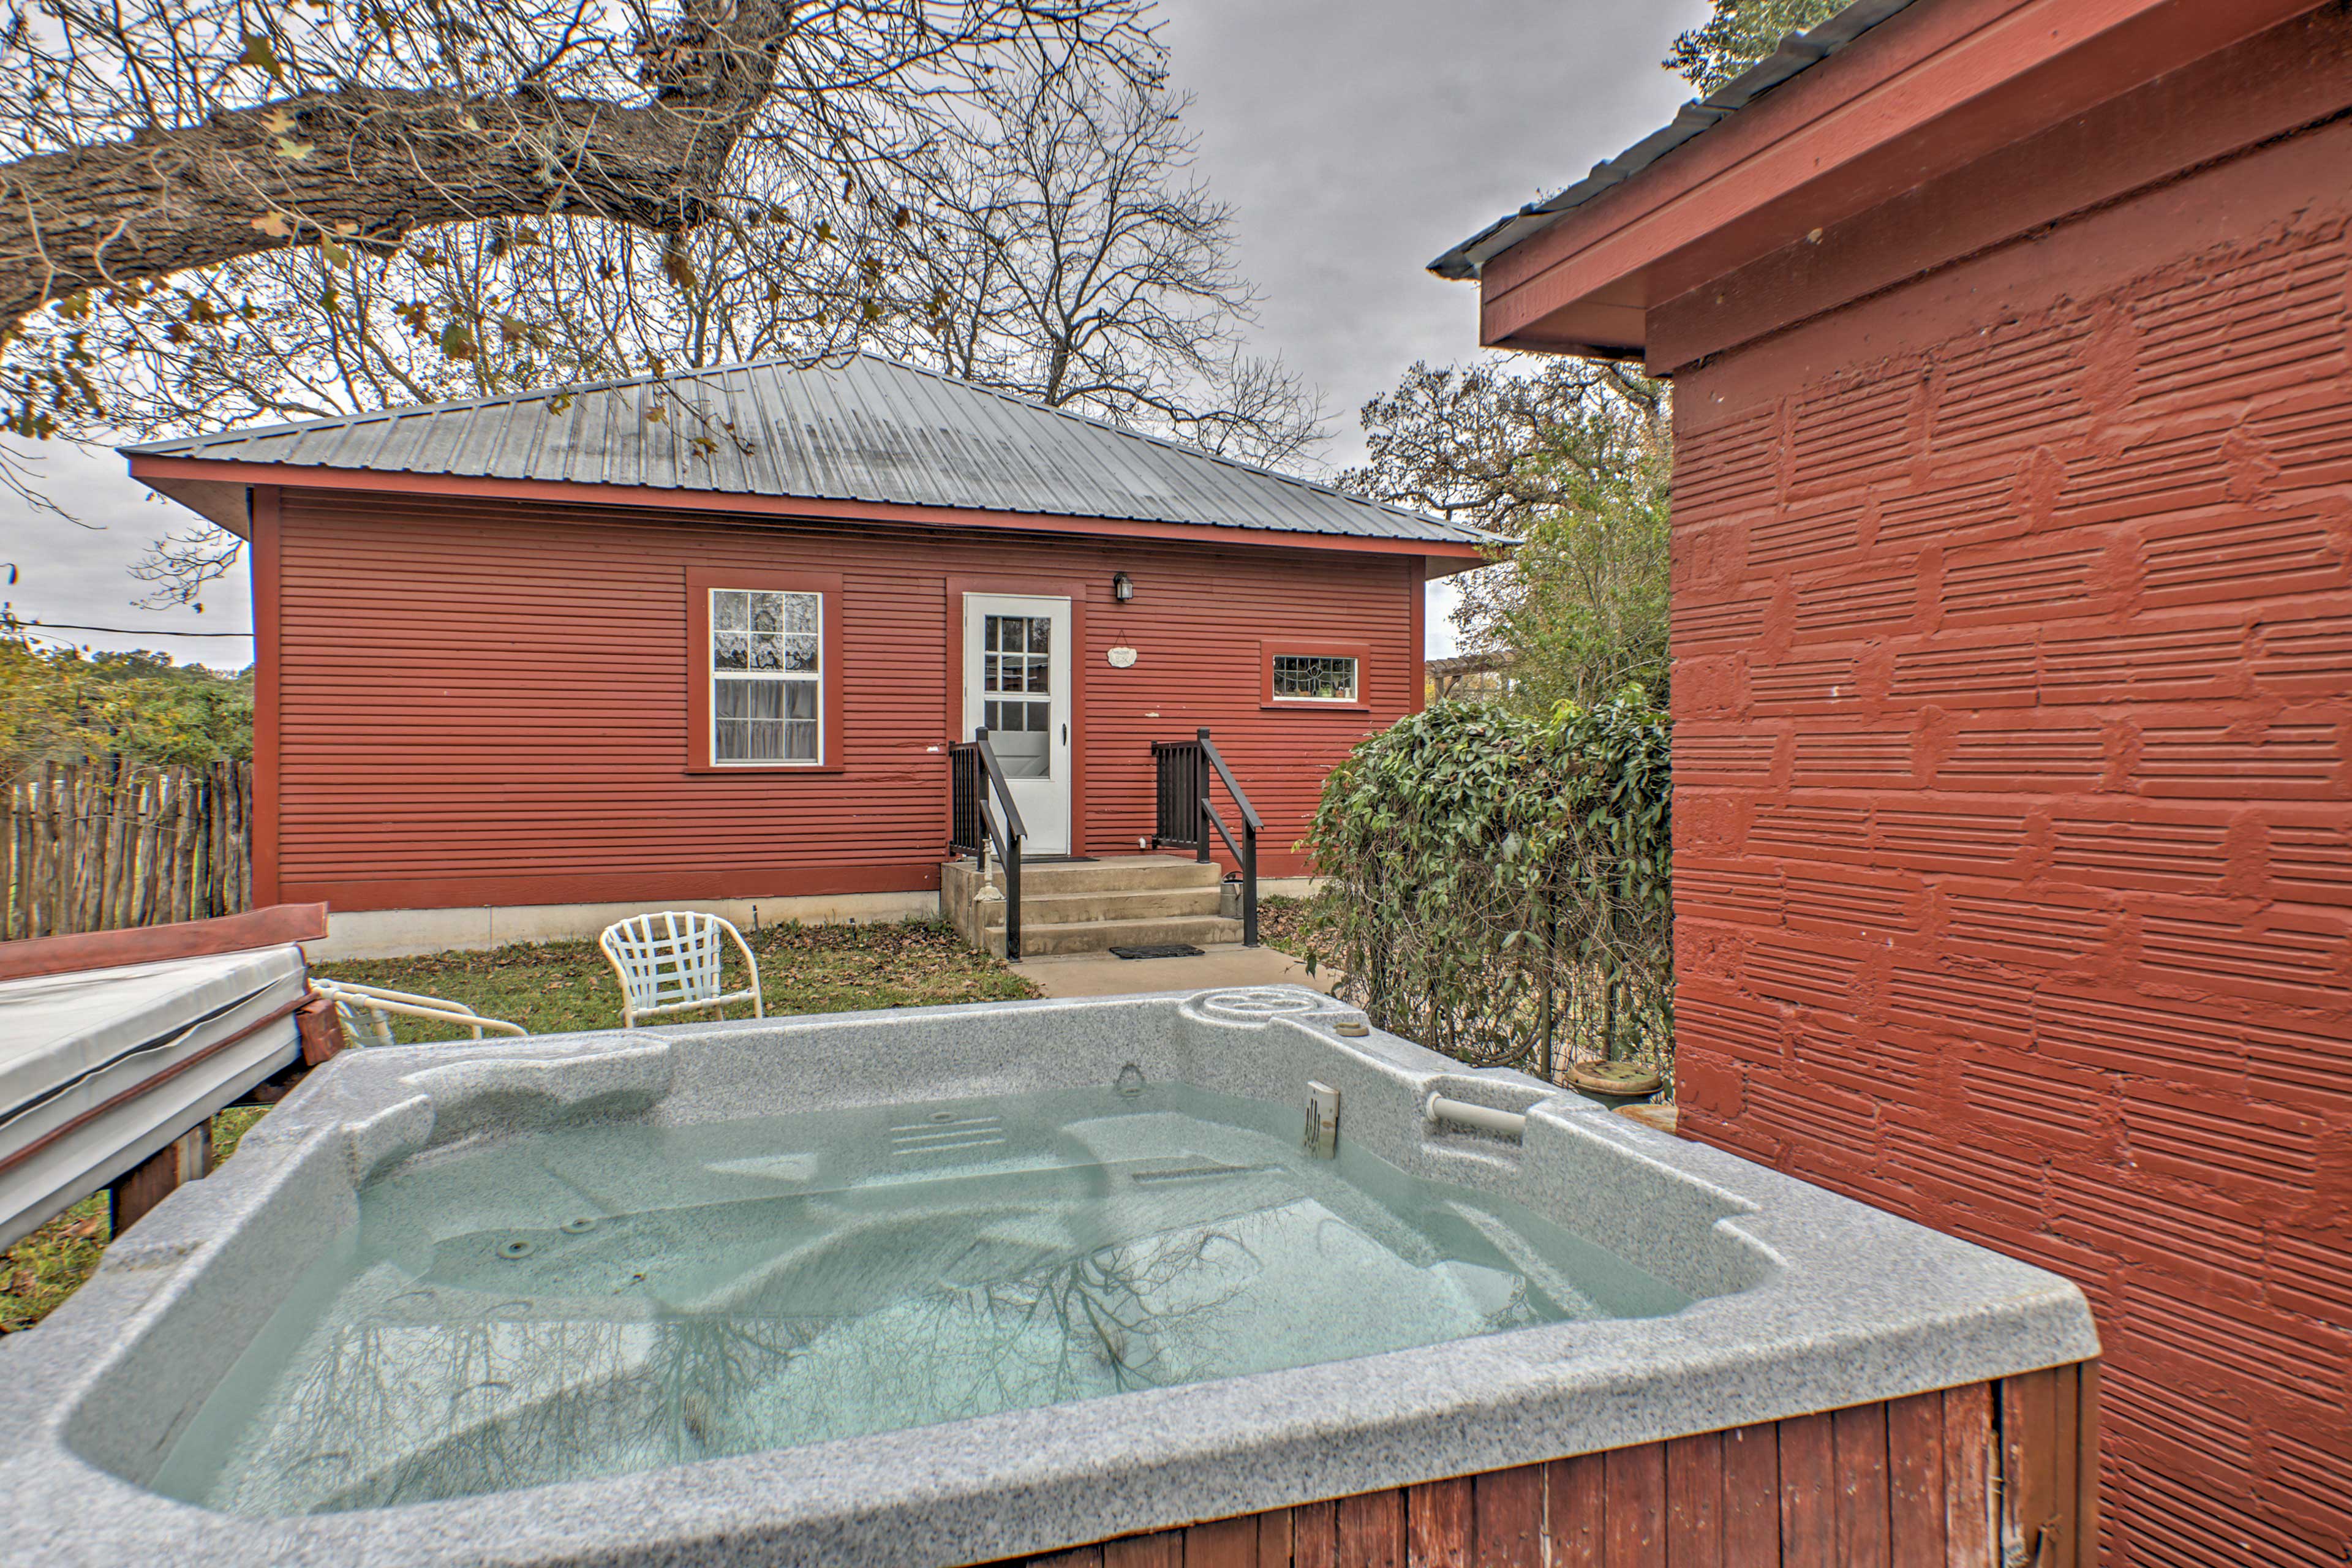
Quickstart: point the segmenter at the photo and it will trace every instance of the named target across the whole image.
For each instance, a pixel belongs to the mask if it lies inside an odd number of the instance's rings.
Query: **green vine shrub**
[[[38,646],[0,605],[0,787],[47,762],[70,762],[113,753],[150,766],[199,765],[225,758],[246,760],[251,757],[253,672],[228,675],[196,665],[176,665],[168,655],[143,651],[89,654],[72,648]]]
[[[1636,685],[1591,708],[1565,703],[1547,721],[1475,702],[1442,702],[1364,740],[1328,778],[1306,846],[1328,886],[1316,921],[1310,963],[1332,963],[1342,972],[1338,993],[1363,1007],[1376,1024],[1475,1066],[1518,1066],[1550,1079],[1573,1058],[1632,1059],[1671,1070],[1672,999],[1670,723]]]

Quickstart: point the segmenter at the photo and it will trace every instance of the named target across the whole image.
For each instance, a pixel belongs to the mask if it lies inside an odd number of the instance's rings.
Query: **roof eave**
[[[1461,524],[1461,539],[1415,538],[1199,523],[754,494],[621,484],[493,478],[234,461],[131,451],[131,476],[221,522],[221,517],[186,499],[187,494],[225,495],[234,488],[241,517],[243,491],[250,486],[544,502],[609,509],[656,510],[929,528],[977,528],[1115,538],[1179,539],[1221,546],[1274,547],[1484,561],[1510,542]]]
[[[1150,521],[1160,503],[1192,521],[1360,537],[1424,538],[1451,533],[1443,521],[1308,479],[919,366],[856,353],[838,365],[776,358],[622,380],[415,405],[125,446],[125,458],[350,468],[386,474],[448,474],[707,489],[736,495],[806,496]],[[726,428],[727,439],[696,442],[690,461],[673,429],[638,404],[656,382]],[[556,422],[518,416],[535,406]],[[616,430],[610,404],[627,403]]]
[[[249,486],[245,479],[175,475],[163,479],[141,473],[134,460],[131,474],[162,496],[179,503],[238,538],[250,538]]]
[[[2181,6],[2173,0],[2124,0],[2094,8],[2052,0],[1865,0],[1773,56],[1771,79],[1757,81],[1763,66],[1693,109],[1729,108],[1703,123],[1683,117],[1563,193],[1491,226],[1437,260],[1440,275],[1477,278],[1482,287],[1480,340],[1486,346],[1619,357],[1643,354],[1659,373],[1679,368],[1649,355],[1648,311],[1710,280],[1815,237],[1825,228],[1958,169],[2038,128],[2087,110],[2162,74],[2320,5],[2325,0],[2241,0],[2230,6]]]
[[[1477,280],[1487,261],[1551,226],[1564,215],[1634,175],[1771,89],[1813,66],[1917,0],[1856,0],[1807,33],[1784,35],[1775,51],[1706,97],[1685,102],[1668,123],[1593,168],[1586,177],[1486,226],[1429,264],[1429,271],[1454,280]]]

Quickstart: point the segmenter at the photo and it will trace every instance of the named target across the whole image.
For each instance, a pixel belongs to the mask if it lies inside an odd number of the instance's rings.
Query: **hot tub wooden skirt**
[[[2096,1363],[2087,1362],[1896,1400],[1191,1525],[1019,1560],[1030,1568],[1743,1568],[1770,1564],[1854,1568],[2029,1563],[2037,1568],[2093,1568],[2097,1559]]]

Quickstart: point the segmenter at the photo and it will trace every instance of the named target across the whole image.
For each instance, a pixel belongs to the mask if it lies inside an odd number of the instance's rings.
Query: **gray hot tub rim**
[[[882,1564],[988,1561],[1160,1528],[1958,1386],[2095,1357],[2098,1344],[2083,1294],[2062,1279],[1701,1145],[1664,1136],[1514,1071],[1476,1071],[1389,1034],[1343,1038],[1334,1026],[1361,1014],[1311,990],[1274,987],[820,1016],[345,1053],[270,1114],[217,1175],[182,1189],[117,1245],[89,1285],[38,1331],[0,1344],[0,1520],[30,1561],[418,1564],[787,1561]],[[676,1126],[783,1110],[978,1098],[1115,1080],[1126,1065],[1225,1093],[1300,1106],[1310,1079],[1341,1089],[1341,1133],[1412,1174],[1507,1194],[1652,1270],[1698,1300],[1674,1317],[1550,1324],[1401,1352],[574,1482],[388,1509],[268,1520],[216,1513],[145,1489],[174,1436],[276,1304],[272,1295],[356,1219],[359,1186],[417,1151],[511,1137],[573,1119],[635,1116]],[[1519,1142],[1427,1115],[1431,1095],[1526,1117]]]

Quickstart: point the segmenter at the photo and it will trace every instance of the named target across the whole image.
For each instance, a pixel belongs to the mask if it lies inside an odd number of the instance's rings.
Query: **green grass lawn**
[[[48,1221],[0,1255],[0,1335],[31,1327],[63,1302],[95,1269],[110,1237],[108,1198],[101,1191]],[[212,1120],[215,1164],[233,1154],[238,1139],[265,1113],[260,1107],[239,1107],[222,1111]]]
[[[1024,998],[1037,993],[1014,969],[987,955],[968,951],[945,922],[772,927],[746,936],[758,959],[766,1010],[771,1016]],[[458,1001],[540,1034],[621,1026],[619,983],[593,941],[317,965],[322,975]],[[0,1255],[0,1335],[29,1328],[64,1301],[95,1268],[110,1238],[105,1195],[85,1199]],[[264,1112],[241,1107],[214,1119],[215,1161],[227,1158],[238,1139]],[[467,1037],[464,1029],[431,1022],[394,1019],[394,1039],[404,1043]],[[730,989],[741,986],[740,958],[730,949],[724,980]],[[656,1022],[688,1022],[716,1016],[709,1011],[665,1016]],[[729,1018],[749,1018],[751,1007],[745,1003],[726,1009]]]
[[[772,1016],[1024,998],[1037,994],[1016,970],[984,954],[968,951],[945,921],[777,927],[744,933],[758,960],[766,1011]],[[617,979],[594,942],[515,945],[488,951],[319,964],[320,975],[464,1002],[484,1016],[503,1018],[536,1034],[621,1027],[623,1001]],[[403,1043],[465,1037],[466,1030],[436,1023],[394,1019],[394,1039]],[[740,958],[730,945],[722,978],[728,989],[741,988]],[[655,1023],[703,1021],[719,1016],[709,1011],[661,1016]],[[727,1008],[730,1019],[751,1016],[748,1003]]]

